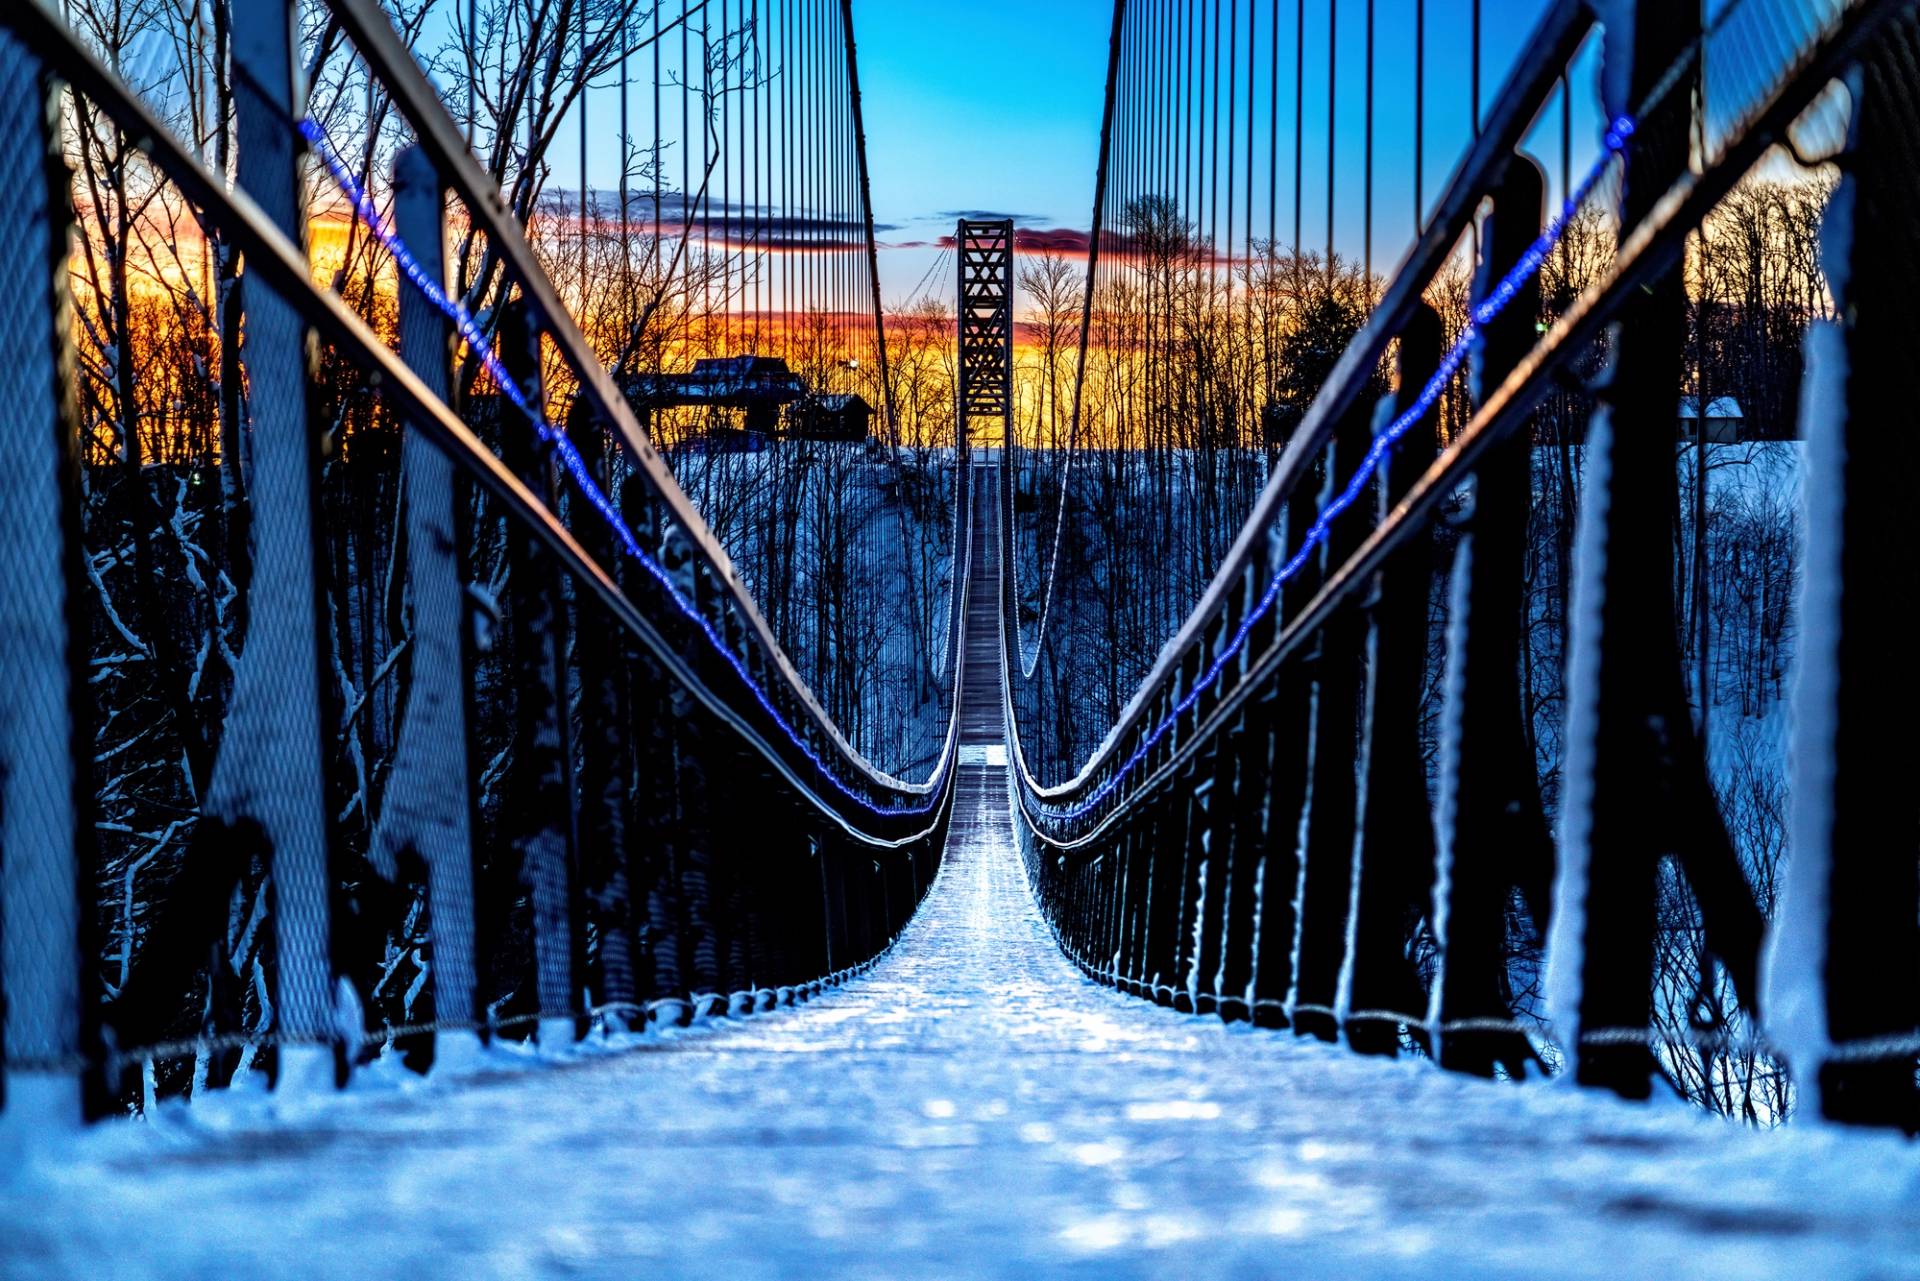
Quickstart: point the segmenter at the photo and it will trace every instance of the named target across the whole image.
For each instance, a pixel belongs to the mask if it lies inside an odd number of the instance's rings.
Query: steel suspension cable
[[[1108,185],[1115,168],[1113,164],[1115,112],[1125,40],[1128,0],[1116,0],[1109,42],[1109,67],[1104,97],[1091,224],[1088,240],[1088,262],[1078,347],[1067,456],[1064,463],[1041,608],[1030,652],[1014,618],[1021,679],[1031,681],[1037,668],[1053,600],[1074,457],[1083,423],[1085,387],[1092,322],[1097,296],[1102,243],[1109,232]]]
[[[1370,301],[1372,291],[1372,261],[1375,121],[1375,0],[1365,0],[1365,92],[1363,198],[1363,282]]]
[[[1416,238],[1425,230],[1425,213],[1423,187],[1425,124],[1425,22],[1426,0],[1414,0],[1415,10],[1414,61],[1413,200],[1414,225]]]
[[[1304,9],[1306,0],[1295,0],[1296,11],[1294,129],[1294,222],[1292,247],[1297,271],[1303,232],[1303,182],[1305,31]]]
[[[1327,181],[1326,202],[1327,244],[1325,268],[1330,283],[1334,279],[1335,271],[1336,126],[1337,118],[1336,100],[1337,80],[1337,18],[1338,0],[1328,0],[1328,20],[1327,157]]]

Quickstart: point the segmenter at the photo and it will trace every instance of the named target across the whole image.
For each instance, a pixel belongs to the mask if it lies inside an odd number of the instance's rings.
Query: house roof
[[[1727,420],[1743,419],[1744,415],[1736,398],[1728,396],[1712,398],[1708,403],[1706,417],[1710,420],[1720,419]],[[1685,396],[1680,399],[1678,417],[1682,420],[1693,420],[1699,418],[1697,397]]]
[[[659,403],[701,404],[747,400],[789,402],[807,394],[807,383],[780,358],[756,356],[697,359],[691,372],[679,374],[638,374],[628,381],[629,393]]]
[[[807,398],[803,403],[804,409],[840,413],[853,409],[872,414],[872,407],[861,397],[855,394],[831,393],[822,393]]]

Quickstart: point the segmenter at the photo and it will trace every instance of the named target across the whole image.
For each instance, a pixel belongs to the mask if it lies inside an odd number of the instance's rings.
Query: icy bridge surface
[[[1920,1154],[1900,1138],[1807,1128],[1757,1135],[1678,1108],[1636,1108],[1562,1087],[1496,1085],[1165,1011],[1085,982],[1058,952],[1031,902],[1011,843],[1004,768],[967,765],[950,857],[919,917],[871,974],[802,1008],[640,1041],[633,1051],[407,1089],[368,1086],[302,1107],[245,1099],[86,1133],[60,1162],[0,1189],[0,1277],[660,1278],[1116,1277],[1876,1278],[1920,1277]]]

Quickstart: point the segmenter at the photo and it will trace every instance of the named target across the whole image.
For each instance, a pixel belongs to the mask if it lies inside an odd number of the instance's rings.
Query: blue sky
[[[1022,226],[1087,227],[1091,211],[1112,10],[1112,0],[977,0],[963,5],[912,0],[857,0],[855,10],[876,218],[901,227],[882,238],[896,243],[929,240],[951,232],[961,210],[1013,214]],[[889,300],[912,291],[932,261],[925,251],[895,250],[881,271]]]
[[[1086,229],[1092,201],[1113,0],[972,0],[968,5],[907,0],[854,0],[876,221],[883,225],[882,282],[889,305],[904,301],[927,277],[938,251],[923,246],[950,232],[962,210],[1013,214],[1024,228]],[[1367,0],[1304,0],[1302,243],[1318,249],[1328,237],[1326,188],[1330,5],[1338,36],[1333,59],[1336,186],[1332,234],[1342,255],[1362,254]],[[1413,236],[1414,0],[1372,0],[1376,14],[1373,268],[1389,273]],[[1292,239],[1296,0],[1218,0],[1221,17],[1230,16],[1244,61],[1246,23],[1254,25],[1255,226],[1265,235],[1269,170],[1274,178],[1281,240]],[[1425,196],[1430,205],[1471,135],[1468,56],[1472,0],[1426,0]],[[1548,0],[1483,0],[1481,97],[1488,102]],[[1593,153],[1601,122],[1593,91],[1594,49],[1589,49],[1574,77],[1574,175]],[[1537,124],[1533,148],[1558,189],[1560,108],[1556,102]],[[610,186],[616,146],[614,131],[594,128],[589,164],[596,186]],[[1212,13],[1210,0],[1133,0],[1136,21],[1151,13]],[[1272,38],[1278,25],[1278,137],[1270,136]],[[555,186],[575,187],[573,148],[563,142],[556,158]],[[611,122],[611,87],[596,91],[590,110],[596,122]],[[1246,236],[1244,162],[1234,203],[1241,211],[1235,244]],[[927,286],[944,294],[952,288],[944,269]],[[1245,119],[1246,80],[1241,78],[1241,120]],[[1242,132],[1235,147],[1243,158],[1248,140]]]
[[[907,0],[855,0],[876,216],[902,228],[882,238],[902,243],[949,233],[956,210],[1012,212],[1023,225],[1086,229],[1090,216],[1113,6],[1110,0],[983,0],[963,5]],[[1367,0],[1305,0],[1303,243],[1325,244],[1329,2],[1337,6],[1334,240],[1340,253],[1362,254]],[[1375,0],[1374,268],[1387,273],[1411,243],[1413,228],[1414,0]],[[1251,4],[1255,41],[1255,224],[1265,233],[1268,155],[1277,153],[1281,236],[1291,240],[1295,0],[1223,0],[1216,11],[1243,33]],[[1471,136],[1471,0],[1426,0],[1425,199],[1430,205]],[[1482,101],[1490,101],[1548,0],[1481,0]],[[1602,123],[1592,89],[1597,50],[1588,49],[1575,80],[1573,174],[1590,159]],[[914,289],[929,263],[925,252],[895,250],[881,269],[890,300]],[[1557,191],[1560,168],[1560,108],[1556,103],[1537,124],[1532,147]],[[1268,135],[1271,41],[1278,21],[1280,88],[1278,147]],[[1134,0],[1136,22],[1155,6]]]

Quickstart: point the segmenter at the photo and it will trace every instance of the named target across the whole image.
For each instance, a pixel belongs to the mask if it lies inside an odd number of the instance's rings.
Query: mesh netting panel
[[[79,1047],[80,1005],[73,718],[68,630],[69,478],[67,419],[54,337],[67,316],[56,305],[57,231],[48,183],[48,96],[40,78],[41,64],[12,36],[0,31],[0,218],[8,231],[0,240],[0,276],[14,291],[0,318],[0,404],[10,407],[0,424],[11,474],[0,488],[0,680],[7,690],[0,704],[0,1005],[5,1012],[3,1060],[11,1071],[70,1067]]]

